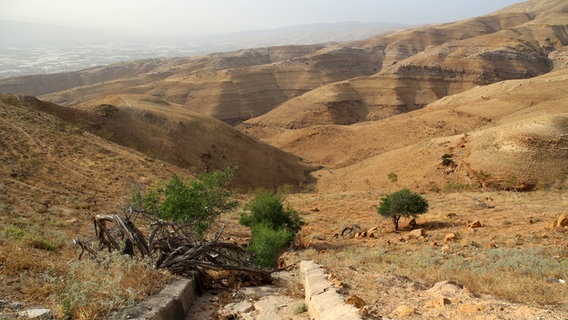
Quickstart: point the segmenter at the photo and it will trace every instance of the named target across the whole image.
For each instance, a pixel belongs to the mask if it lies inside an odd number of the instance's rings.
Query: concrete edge
[[[123,311],[112,319],[159,320],[184,320],[188,311],[196,297],[196,282],[194,277],[187,279],[183,279],[177,280],[170,284],[156,295],[152,296],[133,307]]]
[[[358,314],[358,310],[354,305],[345,304],[345,300],[337,291],[333,284],[328,280],[322,267],[312,261],[302,261],[300,264],[300,273],[302,274],[304,282],[305,298],[310,316],[317,320],[326,320],[349,319],[359,320],[362,319]]]

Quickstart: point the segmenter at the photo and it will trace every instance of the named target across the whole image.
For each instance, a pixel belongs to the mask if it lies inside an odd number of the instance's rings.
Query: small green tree
[[[253,237],[250,249],[253,253],[258,263],[263,266],[268,266],[275,265],[279,255],[299,231],[304,223],[296,211],[290,208],[284,208],[281,196],[262,190],[257,193],[253,199],[244,206],[244,211],[241,215],[239,222],[243,225],[251,228]]]
[[[398,227],[399,219],[403,216],[408,217],[426,213],[428,209],[428,203],[420,194],[412,192],[409,189],[406,188],[390,194],[380,199],[380,205],[376,208],[378,213],[383,216],[392,218],[395,231],[398,231]]]
[[[145,195],[139,190],[134,192],[132,206],[137,209],[145,211],[159,218],[180,224],[197,240],[203,239],[204,233],[219,214],[237,207],[239,201],[233,200],[233,193],[227,188],[236,170],[232,166],[225,170],[200,174],[197,179],[190,179],[186,182],[182,181],[176,174],[166,183],[159,183],[150,188]]]

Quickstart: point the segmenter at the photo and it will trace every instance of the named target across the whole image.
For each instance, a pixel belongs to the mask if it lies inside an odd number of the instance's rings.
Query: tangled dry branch
[[[196,274],[200,276],[202,285],[209,286],[223,279],[225,285],[256,285],[269,282],[271,278],[271,271],[260,269],[254,264],[250,252],[235,244],[220,241],[224,226],[216,233],[212,241],[200,243],[193,241],[191,236],[182,225],[156,219],[142,212],[131,212],[124,217],[117,215],[96,215],[94,219],[95,235],[98,242],[98,250],[118,251],[131,256],[150,257],[157,268],[164,268],[177,275],[188,276]],[[73,239],[75,246],[81,250],[79,258],[80,260],[86,250],[92,258],[97,258],[97,254],[91,241],[82,241],[78,239]],[[135,226],[133,217],[139,218],[139,214],[148,223],[149,229],[148,237],[139,229]]]

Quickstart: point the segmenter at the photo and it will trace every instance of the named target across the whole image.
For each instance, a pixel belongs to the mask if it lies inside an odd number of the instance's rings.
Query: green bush
[[[185,183],[175,174],[165,185],[159,183],[152,187],[147,194],[143,194],[139,191],[135,191],[131,206],[154,215],[159,218],[184,225],[197,240],[202,239],[205,232],[220,213],[236,208],[238,202],[232,198],[234,194],[227,188],[235,172],[234,168],[230,167],[225,170],[202,174],[196,179],[190,179]]]
[[[284,208],[281,197],[278,195],[265,191],[259,191],[253,200],[246,204],[244,208],[245,212],[242,213],[239,222],[243,225],[252,228],[259,224],[263,224],[275,230],[282,228],[288,231],[293,238],[300,229],[303,224],[303,222],[296,211],[290,208]]]
[[[249,249],[252,251],[257,262],[262,266],[267,267],[276,265],[277,259],[284,249],[292,240],[304,223],[295,210],[288,208],[284,208],[281,197],[275,194],[265,191],[260,191],[256,194],[255,198],[245,205],[239,221],[242,225],[247,226],[252,229],[252,244]]]
[[[392,218],[395,231],[398,231],[398,224],[400,217],[404,216],[407,217],[425,213],[428,209],[428,202],[419,194],[412,192],[409,189],[406,188],[390,194],[380,199],[380,205],[376,208],[379,214],[383,216]]]
[[[276,230],[264,224],[258,224],[252,227],[253,238],[252,245],[248,248],[253,254],[258,264],[264,267],[270,267],[276,265],[278,258],[291,239],[291,234],[286,230],[281,228]]]

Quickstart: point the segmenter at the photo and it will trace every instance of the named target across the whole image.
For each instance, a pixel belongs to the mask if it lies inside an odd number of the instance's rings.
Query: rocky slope
[[[47,113],[55,116],[59,119],[84,131],[93,133],[107,140],[143,153],[149,157],[166,161],[178,167],[195,171],[221,170],[232,164],[238,165],[236,186],[246,189],[260,187],[275,188],[284,184],[295,186],[308,184],[311,180],[309,173],[313,167],[302,162],[292,155],[257,141],[212,118],[189,112],[182,107],[158,100],[130,99],[123,97],[107,97],[105,103],[89,108],[70,108],[44,102],[33,97],[19,96],[4,96],[4,103]]]
[[[568,115],[567,96],[563,89],[568,83],[568,68],[527,80],[513,80],[475,88],[437,101],[419,110],[390,117],[388,120],[368,122],[349,126],[326,125],[297,129],[284,129],[243,127],[244,131],[261,137],[272,145],[298,155],[306,160],[326,167],[316,173],[319,190],[354,190],[383,189],[388,187],[387,173],[398,172],[400,184],[426,190],[436,190],[450,183],[487,187],[488,183],[501,188],[524,188],[523,184],[542,187],[562,183],[566,179],[568,136],[566,121]],[[453,163],[447,166],[442,165],[443,154],[452,155]]]

